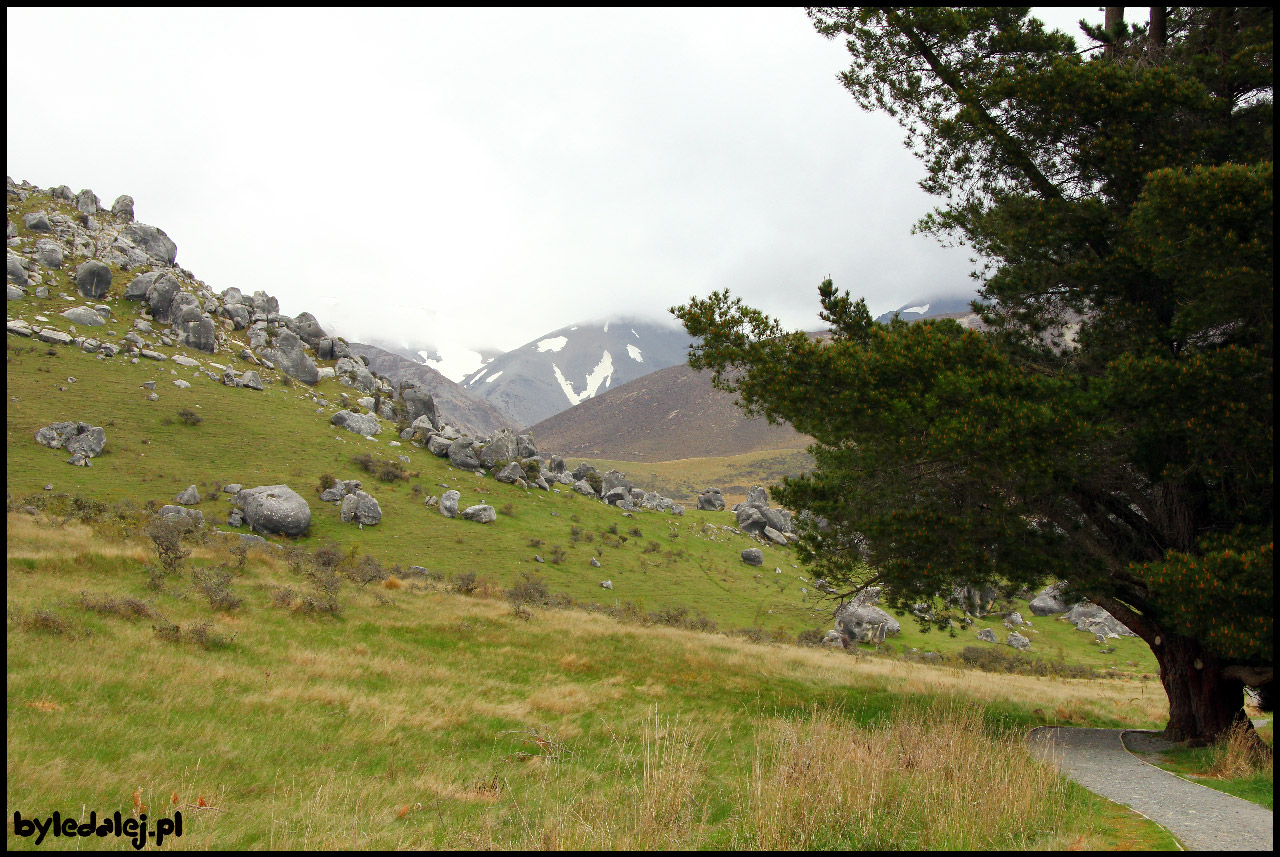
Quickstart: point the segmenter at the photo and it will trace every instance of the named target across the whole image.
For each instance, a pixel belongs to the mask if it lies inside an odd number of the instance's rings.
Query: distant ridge
[[[763,418],[747,419],[734,402],[736,397],[712,387],[710,373],[693,371],[686,363],[658,370],[599,395],[534,425],[531,430],[540,448],[556,450],[560,455],[638,461],[665,461],[686,458],[727,456],[772,449],[802,449],[813,441],[787,424],[771,425]]]

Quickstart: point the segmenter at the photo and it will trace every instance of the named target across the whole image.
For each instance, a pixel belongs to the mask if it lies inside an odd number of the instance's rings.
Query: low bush
[[[184,408],[178,411],[179,418],[188,426],[195,426],[203,422],[203,417],[192,410]]]
[[[197,569],[192,572],[192,581],[196,588],[208,601],[211,609],[227,611],[234,610],[243,603],[243,599],[233,594],[230,587],[234,572],[224,566],[219,566],[211,569]]]
[[[82,590],[79,594],[79,605],[84,609],[104,615],[111,615],[131,621],[143,618],[155,619],[160,615],[149,603],[130,596],[113,596],[105,593],[98,596],[93,596]]]

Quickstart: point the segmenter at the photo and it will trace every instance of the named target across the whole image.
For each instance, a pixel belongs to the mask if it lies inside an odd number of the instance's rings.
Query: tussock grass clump
[[[1225,779],[1240,779],[1264,773],[1271,777],[1273,770],[1273,751],[1257,737],[1256,732],[1246,723],[1236,723],[1211,749],[1209,755],[1210,764],[1206,773],[1210,776]]]
[[[816,711],[810,719],[786,719],[757,746],[752,772],[742,796],[743,819],[731,847],[766,850],[848,848],[906,850],[1020,848],[1032,846],[1042,831],[1054,830],[1072,807],[1068,785],[1051,767],[1031,760],[1020,732],[993,733],[984,728],[980,711],[957,700],[922,711],[898,710],[881,725],[861,728],[830,714]]]

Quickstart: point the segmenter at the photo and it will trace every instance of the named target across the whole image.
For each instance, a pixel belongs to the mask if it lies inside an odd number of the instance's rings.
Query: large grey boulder
[[[179,504],[188,506],[198,504],[201,499],[197,487],[193,484],[176,497],[175,502]]]
[[[203,525],[204,521],[203,513],[199,510],[187,508],[179,505],[165,505],[159,509],[156,514],[160,517],[175,518],[182,519],[196,525]]]
[[[458,514],[458,506],[460,498],[460,493],[456,490],[447,490],[440,498],[438,505],[439,510],[444,517],[455,518]]]
[[[598,474],[595,467],[585,462],[582,462],[574,468],[571,475],[575,481],[586,479],[588,474]]]
[[[240,387],[252,389],[260,391],[264,389],[262,380],[257,372],[253,370],[248,370],[237,380]]]
[[[1037,616],[1047,616],[1067,612],[1069,606],[1060,596],[1062,584],[1053,584],[1043,589],[1030,601],[1029,606],[1032,613]]]
[[[26,286],[28,283],[28,277],[25,269],[22,263],[22,259],[11,251],[7,252],[7,276],[8,280],[21,286]]]
[[[376,382],[371,372],[363,362],[351,357],[344,357],[337,360],[334,367],[336,379],[344,385],[370,394],[377,387]]]
[[[626,490],[628,499],[630,498],[630,494],[633,487],[631,481],[624,476],[626,475],[614,469],[609,469],[601,478],[601,494],[604,496],[614,489],[620,487]]]
[[[61,313],[62,317],[66,318],[75,324],[85,326],[102,326],[106,324],[106,320],[96,312],[88,307],[80,306],[75,306]]]
[[[85,215],[95,215],[101,208],[99,199],[90,189],[82,189],[74,198],[74,206],[81,213]]]
[[[609,490],[603,491],[601,497],[604,502],[610,505],[618,505],[625,501],[630,503],[630,491],[626,488],[622,486],[617,486]]]
[[[301,339],[288,329],[279,331],[272,346],[263,350],[262,355],[269,360],[281,371],[300,381],[313,386],[319,382],[319,373],[316,364],[305,352]]]
[[[759,508],[748,505],[740,505],[736,513],[737,525],[743,532],[762,535],[768,525]]]
[[[519,458],[524,459],[538,456],[538,450],[531,434],[527,433],[516,436],[517,447],[517,454]]]
[[[401,398],[407,412],[407,417],[410,423],[416,426],[421,419],[426,418],[431,428],[439,431],[440,425],[436,405],[432,396],[423,389],[415,387],[402,389]]]
[[[193,295],[185,291],[179,291],[174,295],[169,311],[170,322],[175,325],[200,319],[202,315],[202,309],[200,301]]]
[[[517,456],[517,445],[513,432],[509,429],[503,429],[494,433],[481,450],[478,457],[484,467],[491,468],[499,464],[515,460]]]
[[[172,320],[171,311],[175,298],[181,290],[180,284],[172,275],[165,273],[150,282],[146,294],[146,299],[149,309],[156,320],[164,324],[169,324]]]
[[[264,316],[279,312],[279,303],[277,298],[268,294],[261,290],[256,290],[252,296],[251,300],[255,313],[262,313]]]
[[[127,300],[142,300],[146,299],[150,286],[156,282],[161,276],[169,276],[165,273],[152,271],[136,275],[125,287],[123,297]]]
[[[156,227],[138,223],[131,223],[125,230],[125,235],[152,258],[166,265],[171,266],[175,264],[177,251],[176,244],[168,237],[166,233]]]
[[[981,629],[977,634],[977,639],[981,641],[993,643],[997,642],[995,635],[994,630],[990,628]]]
[[[66,259],[62,246],[55,241],[48,239],[40,239],[36,244],[36,261],[44,267],[52,269],[60,269]]]
[[[1090,632],[1105,638],[1109,637],[1138,636],[1129,629],[1107,611],[1101,607],[1086,601],[1081,601],[1072,607],[1063,618],[1075,626],[1077,630]]]
[[[27,295],[21,288],[12,284],[7,284],[7,300],[18,300],[23,298]],[[29,331],[28,333],[24,335],[29,335]]]
[[[491,523],[495,521],[497,516],[495,510],[492,506],[485,504],[482,504],[469,507],[460,514],[464,519],[479,523]]]
[[[1008,637],[1007,644],[1019,650],[1025,651],[1030,649],[1031,644],[1028,638],[1017,632],[1011,632]]]
[[[355,493],[346,495],[343,499],[340,513],[341,520],[345,523],[355,523],[363,525],[376,525],[381,521],[382,513],[379,505],[375,498],[363,491],[356,491]]]
[[[566,464],[561,456],[552,454],[549,458],[546,465],[545,470],[552,474],[560,474],[565,472],[566,468]]]
[[[293,319],[290,328],[304,341],[315,350],[321,340],[325,339],[327,335],[314,316],[308,312],[303,312]]]
[[[743,562],[753,566],[761,566],[763,563],[763,552],[757,548],[750,548],[742,551],[740,555]]]
[[[305,534],[310,524],[311,514],[307,501],[285,484],[244,489],[236,495],[235,505],[243,510],[246,522],[255,530],[262,533],[276,533],[294,536]]]
[[[432,435],[428,438],[426,446],[429,452],[438,457],[448,457],[451,441],[440,435]]]
[[[579,479],[572,484],[572,490],[578,493],[594,498],[598,497],[594,489],[589,482],[584,479]]]
[[[89,260],[79,265],[75,273],[75,280],[79,293],[86,298],[99,298],[105,295],[109,289],[112,281],[112,275],[108,266],[97,260]]]
[[[719,489],[709,488],[700,494],[697,499],[697,508],[702,511],[721,511],[726,508],[726,504],[721,492]]]
[[[856,606],[851,602],[837,610],[836,627],[847,639],[858,642],[871,643],[883,642],[887,637],[899,633],[901,629],[900,623],[886,611],[874,606]]]
[[[524,471],[518,463],[513,461],[506,465],[495,477],[497,481],[509,484],[514,484],[517,479],[526,480],[526,475]]]
[[[113,203],[111,208],[112,216],[130,223],[134,218],[134,199],[128,195],[120,195]]]
[[[179,343],[200,351],[211,354],[216,352],[217,348],[216,328],[211,320],[206,318],[199,318],[195,320],[177,323],[177,338]]]
[[[52,228],[46,212],[42,211],[27,213],[23,217],[24,226],[29,230],[36,232],[49,232]]]
[[[452,465],[461,469],[474,471],[482,469],[483,465],[477,456],[472,452],[472,439],[463,437],[453,441],[449,446],[447,454],[449,460]]]
[[[333,414],[330,420],[332,424],[364,436],[372,436],[382,432],[382,424],[374,414],[358,414],[345,409]]]

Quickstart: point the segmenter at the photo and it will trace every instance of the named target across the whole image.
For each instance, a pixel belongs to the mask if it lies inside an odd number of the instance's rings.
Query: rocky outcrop
[[[363,490],[358,490],[353,493],[345,495],[341,502],[340,519],[345,523],[356,523],[362,525],[377,525],[382,520],[382,513],[377,500]]]
[[[100,454],[105,445],[106,437],[105,429],[82,422],[63,421],[46,426],[37,431],[35,438],[36,442],[53,449],[64,449],[74,456],[78,455],[86,459],[95,457]]]
[[[1060,596],[1062,584],[1054,584],[1043,589],[1031,600],[1029,605],[1032,613],[1037,616],[1047,616],[1066,612],[1070,608]]]
[[[1063,618],[1075,626],[1077,630],[1093,633],[1100,638],[1111,638],[1137,635],[1116,619],[1103,608],[1086,601],[1081,601],[1073,606]]]
[[[300,338],[289,329],[279,330],[271,346],[262,350],[262,356],[272,362],[277,369],[304,383],[314,386],[319,380],[318,368],[314,362],[305,352]]]

